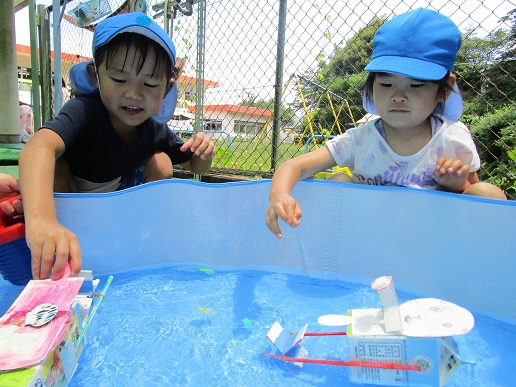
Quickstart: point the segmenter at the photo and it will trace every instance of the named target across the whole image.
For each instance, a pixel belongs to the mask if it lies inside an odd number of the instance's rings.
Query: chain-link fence
[[[177,56],[185,61],[182,75],[178,81],[180,93],[175,119],[169,123],[170,127],[185,136],[196,130],[204,130],[211,135],[218,148],[212,169],[213,173],[246,177],[270,177],[277,166],[287,159],[319,147],[327,138],[341,133],[367,119],[362,103],[361,91],[366,73],[362,70],[370,59],[373,34],[381,24],[394,16],[419,7],[434,9],[448,16],[457,24],[463,35],[463,44],[457,60],[455,69],[465,102],[463,120],[472,132],[483,163],[479,176],[499,186],[512,196],[516,196],[516,57],[516,1],[445,0],[401,0],[396,2],[371,0],[296,1],[276,0],[197,0],[191,1],[99,0],[109,2],[110,14],[126,11],[130,8],[144,10],[170,33],[177,47]],[[66,6],[61,27],[62,51],[78,56],[91,56],[92,31],[75,26],[71,11],[85,1],[71,0]],[[71,63],[62,62],[65,79]]]

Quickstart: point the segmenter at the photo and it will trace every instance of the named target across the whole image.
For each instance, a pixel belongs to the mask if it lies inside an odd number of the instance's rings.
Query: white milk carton
[[[411,300],[399,306],[391,277],[379,277],[370,286],[378,292],[383,309],[355,309],[348,312],[351,323],[347,329],[349,358],[356,361],[394,363],[416,365],[420,367],[420,371],[395,370],[391,369],[354,367],[350,369],[350,377],[353,382],[380,385],[415,386],[443,386],[456,369],[462,364],[458,354],[458,348],[452,336],[468,333],[474,325],[474,318],[470,312],[454,304],[438,299],[428,298]]]
[[[370,286],[376,290],[382,304],[382,309],[350,309],[347,315],[332,314],[319,317],[319,324],[329,326],[347,326],[347,331],[307,332],[307,324],[294,334],[286,332],[278,322],[274,323],[266,336],[281,354],[277,355],[264,353],[268,357],[297,364],[308,363],[350,367],[350,380],[355,383],[397,386],[443,386],[461,363],[453,336],[461,335],[469,332],[474,326],[474,316],[466,309],[449,302],[432,298],[415,299],[399,305],[397,297],[391,277],[386,276],[375,279]],[[293,357],[291,350],[300,344],[305,336],[330,336],[347,335],[349,359],[316,359],[303,356]]]
[[[414,371],[374,368],[351,367],[349,373],[351,381],[365,384],[411,386],[442,386],[461,364],[456,345],[451,337],[410,337],[402,335],[388,334],[381,330],[379,322],[382,318],[382,309],[360,309],[349,311],[349,316],[353,319],[353,323],[348,326],[347,333],[349,353],[349,359],[370,362],[384,362],[419,365],[422,371]]]

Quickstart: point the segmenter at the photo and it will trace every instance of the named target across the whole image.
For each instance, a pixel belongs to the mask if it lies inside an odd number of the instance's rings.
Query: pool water
[[[320,326],[317,322],[318,317],[325,314],[344,313],[353,308],[379,308],[380,304],[376,293],[369,287],[338,281],[319,280],[297,275],[273,273],[267,271],[201,267],[193,265],[155,267],[142,270],[133,270],[116,274],[106,296],[88,330],[87,343],[71,385],[148,386],[182,385],[209,386],[280,386],[349,385],[348,368],[339,366],[307,364],[300,366],[265,357],[262,352],[277,353],[266,337],[269,327],[277,320],[287,331],[295,331],[308,322],[308,331],[322,331],[336,329]],[[502,323],[484,316],[475,315],[476,324],[471,332],[457,339],[464,363],[449,380],[447,386],[505,386],[516,379],[515,367],[516,359],[516,327]],[[311,358],[347,360],[347,344],[345,336],[305,337],[301,345]],[[416,297],[397,291],[400,303]],[[101,286],[108,278],[101,275]]]

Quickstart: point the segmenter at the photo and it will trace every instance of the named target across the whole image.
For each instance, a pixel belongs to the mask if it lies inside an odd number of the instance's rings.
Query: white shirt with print
[[[430,141],[417,153],[409,156],[400,156],[392,150],[380,133],[378,127],[382,128],[381,119],[368,122],[356,128],[349,129],[343,134],[329,140],[326,144],[338,166],[343,167],[347,166],[351,170],[355,183],[371,185],[388,185],[405,186],[429,189],[439,189],[438,185],[432,177],[437,159],[442,156],[460,160],[465,164],[470,165],[470,172],[477,171],[480,167],[480,159],[470,132],[464,124],[458,121],[452,121],[440,116],[431,116],[431,122],[433,135]]]

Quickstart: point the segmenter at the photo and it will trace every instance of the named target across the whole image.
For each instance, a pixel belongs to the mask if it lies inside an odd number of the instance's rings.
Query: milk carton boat
[[[376,278],[371,284],[372,289],[376,291],[382,304],[382,309],[350,309],[346,315],[335,314],[318,317],[319,324],[327,326],[346,326],[346,331],[316,332],[306,332],[308,325],[304,325],[297,333],[286,332],[277,321],[273,324],[266,336],[274,345],[280,354],[264,354],[269,357],[298,364],[309,363],[351,367],[349,375],[352,382],[368,384],[404,386],[442,386],[461,364],[457,346],[452,337],[468,333],[474,327],[474,317],[469,311],[455,304],[442,300],[431,298],[414,299],[399,305],[392,278],[388,276]],[[306,336],[328,336],[347,336],[348,352],[348,360],[323,359],[289,356]]]
[[[58,280],[31,280],[0,320],[0,386],[67,386],[77,367],[79,358],[83,350],[85,342],[85,334],[94,315],[109,287],[112,277],[108,278],[102,290],[98,293],[96,291],[100,280],[94,280],[91,271],[82,271],[78,277],[68,277]]]

